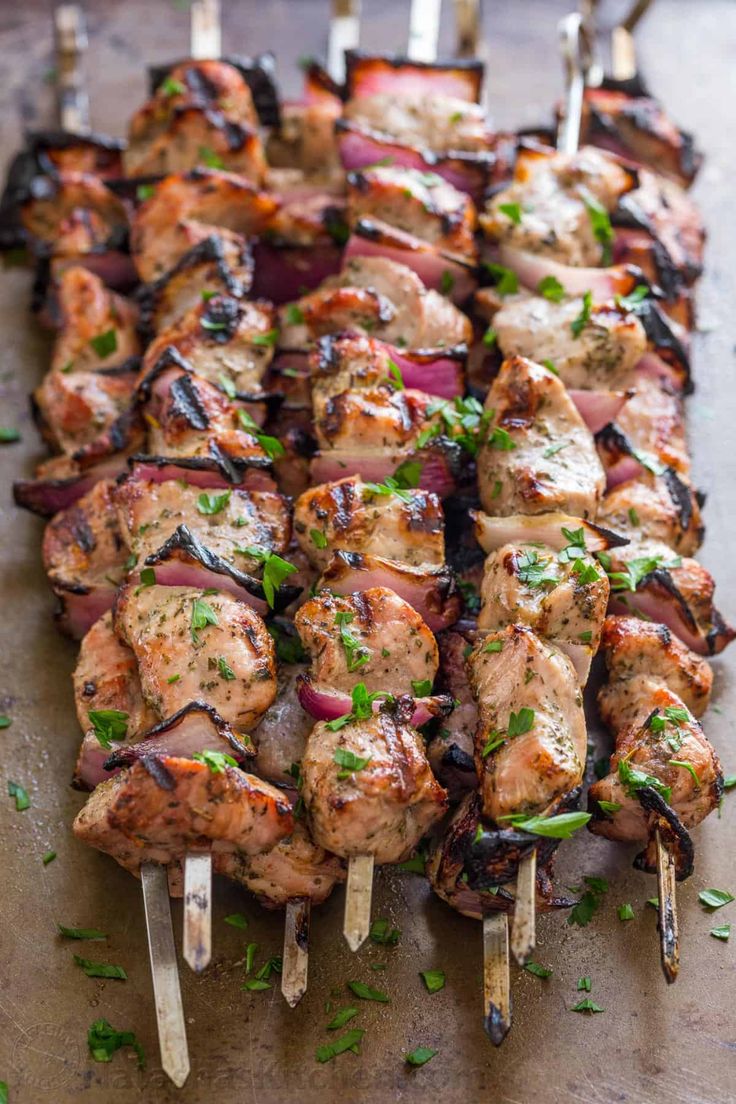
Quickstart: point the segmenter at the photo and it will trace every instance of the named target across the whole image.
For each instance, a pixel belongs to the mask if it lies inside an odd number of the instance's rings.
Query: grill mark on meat
[[[200,430],[208,429],[210,422],[208,416],[199,396],[194,383],[189,375],[179,377],[170,386],[171,406],[171,415],[176,416],[182,416],[192,428]]]
[[[174,777],[157,756],[146,756],[140,760],[142,765],[159,787],[166,790],[173,791],[176,785]]]

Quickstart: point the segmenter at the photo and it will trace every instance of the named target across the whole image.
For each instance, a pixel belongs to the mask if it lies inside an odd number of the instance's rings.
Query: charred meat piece
[[[54,516],[45,528],[42,549],[43,564],[51,585],[60,602],[59,621],[66,632],[78,639],[111,607],[116,588],[127,574],[127,549],[117,521],[113,497],[115,485],[111,480],[101,480],[74,504]]]
[[[283,194],[294,193],[316,187],[339,191],[344,180],[335,143],[334,125],[341,112],[341,101],[335,97],[324,97],[318,100],[309,99],[305,102],[282,102],[281,106],[279,126],[271,131],[267,140],[266,153],[269,167],[268,186]]]
[[[665,544],[678,554],[691,555],[696,552],[702,541],[704,530],[697,492],[674,470],[668,468],[660,476],[645,471],[638,477],[618,484],[604,496],[598,515],[600,523],[635,542],[646,539]]]
[[[51,364],[52,370],[67,372],[96,371],[120,364],[140,352],[140,344],[136,333],[137,311],[131,302],[109,291],[100,279],[85,268],[73,267],[64,272],[59,282],[57,293],[60,316],[59,332],[55,341]]]
[[[256,180],[262,179],[266,168],[262,146],[257,131],[258,122],[250,90],[243,77],[236,68],[222,61],[188,60],[174,67],[149,101],[134,114],[129,127],[129,144],[124,156],[126,174],[131,176],[152,175],[188,170],[205,161],[216,162],[234,171],[242,172]]]
[[[483,815],[496,822],[502,817],[515,814],[543,815],[582,783],[586,754],[586,729],[578,680],[570,660],[523,625],[513,625],[481,639],[468,659],[470,680],[479,710],[479,724],[476,735],[475,758],[480,781]]]
[[[190,248],[212,233],[213,229],[247,237],[264,231],[278,208],[278,202],[271,196],[261,191],[247,179],[234,173],[214,169],[198,168],[188,172],[170,175],[156,185],[153,195],[140,206],[135,215],[131,230],[131,249],[141,278],[146,281],[156,280],[170,270]]]
[[[635,180],[632,174],[613,158],[591,147],[584,147],[571,156],[538,147],[522,149],[517,158],[512,185],[495,193],[480,218],[482,228],[489,239],[513,248],[544,256],[575,267],[596,266],[605,263],[605,250],[596,234],[590,211],[596,207],[610,213],[615,209],[620,197],[633,187]],[[519,210],[518,221],[503,209],[510,206]]]
[[[612,304],[594,304],[579,330],[576,321],[582,317],[583,299],[576,296],[558,303],[539,296],[518,296],[508,301],[493,316],[493,328],[497,334],[498,344],[504,356],[518,355],[543,363],[551,361],[567,388],[591,389],[631,387],[633,370],[647,348],[646,334],[640,321],[634,314]]]
[[[378,93],[389,93],[398,99],[423,93],[433,93],[452,96],[467,103],[476,103],[480,101],[483,76],[483,64],[475,59],[455,59],[451,62],[416,61],[403,56],[374,55],[360,50],[351,49],[346,52],[346,68],[345,91],[348,97],[360,98]],[[312,69],[307,71],[307,91],[315,96],[315,82],[321,76]]]
[[[451,798],[459,797],[469,789],[475,789],[478,781],[474,761],[474,741],[478,723],[478,711],[468,679],[466,664],[466,654],[470,654],[472,647],[459,632],[450,631],[439,634],[437,640],[440,657],[440,665],[437,678],[438,688],[453,699],[454,707],[450,715],[443,720],[441,727],[428,746],[428,758],[436,777],[448,790]]]
[[[685,430],[684,405],[681,391],[669,382],[655,377],[644,371],[637,371],[634,383],[634,394],[616,417],[616,426],[638,452],[646,454],[678,472],[688,474],[690,463]]]
[[[570,544],[560,554],[549,547],[514,543],[506,545],[491,553],[486,560],[480,592],[482,604],[477,628],[494,632],[515,624],[527,625],[538,636],[563,652],[571,659],[582,685],[587,681],[591,660],[597,651],[609,597],[609,582],[606,574],[590,554],[577,545]]]
[[[579,517],[594,517],[605,485],[605,477],[591,436],[560,379],[546,368],[520,357],[511,357],[504,362],[488,393],[485,404],[489,417],[487,436],[478,453],[478,474],[481,503],[492,514],[539,513],[561,510]]]
[[[660,173],[640,170],[638,174],[638,186],[622,198],[614,215],[618,238],[620,225],[624,227],[624,240],[630,231],[643,230],[650,236],[654,267],[669,299],[682,287],[692,284],[702,271],[705,231],[701,216],[694,202],[678,184],[663,177]]]
[[[476,218],[474,205],[467,195],[434,173],[398,167],[377,165],[348,174],[348,216],[351,224],[365,216],[373,216],[442,250],[474,261],[478,253],[474,237]]]
[[[163,353],[170,347],[175,348],[195,373],[226,391],[254,397],[262,392],[262,379],[273,357],[274,319],[272,308],[268,304],[250,302],[216,294],[212,294],[188,311],[173,324],[163,330],[148,347],[143,363],[144,372],[154,367]]]
[[[420,434],[433,425],[443,425],[438,404],[431,396],[419,391],[405,389],[397,391],[388,385],[345,391],[331,397],[321,406],[321,411],[315,421],[315,434],[321,448],[365,452],[398,452],[409,450],[416,444]]]
[[[135,654],[114,634],[111,615],[108,611],[93,625],[82,640],[76,666],[72,675],[77,716],[82,730],[86,732],[90,729],[89,712],[94,711],[115,710],[126,715],[126,738],[131,740],[154,724],[155,715],[143,699]]]
[[[317,905],[325,901],[336,884],[343,882],[346,876],[343,862],[335,855],[327,851],[312,840],[306,827],[301,821],[295,819],[293,833],[270,849],[257,855],[248,855],[240,851],[216,855],[214,866],[216,872],[223,874],[240,883],[258,898],[261,905],[273,909],[285,907],[291,900],[306,899]]]
[[[446,792],[434,778],[426,758],[421,737],[408,723],[414,705],[410,699],[402,699],[363,720],[354,720],[335,731],[326,723],[318,723],[310,734],[302,763],[302,794],[308,814],[308,821],[314,841],[342,857],[372,853],[377,863],[397,863],[408,857],[431,825],[443,815],[447,807]],[[347,769],[340,764],[349,756],[362,764],[360,769]]]
[[[438,665],[437,646],[433,635],[417,612],[390,589],[376,587],[353,595],[337,596],[324,592],[305,603],[297,612],[295,623],[303,645],[312,658],[312,672],[315,682],[339,691],[350,692],[358,682],[364,683],[369,692],[379,691],[396,695],[412,693],[420,697],[430,693]],[[424,683],[430,683],[430,689],[416,690]]]
[[[93,371],[51,370],[33,394],[32,399],[34,413],[39,429],[47,443],[53,448],[71,457],[87,446],[93,445],[107,430],[114,431],[117,424],[131,409],[138,373],[137,361],[124,363],[118,367]]]
[[[21,208],[21,218],[23,226],[37,250],[60,259],[78,258],[84,264],[86,254],[101,254],[112,248],[119,251],[124,243],[127,227],[127,219],[124,206],[114,193],[95,175],[80,171],[64,170],[51,176],[38,177],[32,183],[30,196]]]
[[[695,148],[691,135],[677,128],[665,113],[661,105],[642,88],[634,91],[603,82],[602,86],[585,90],[581,140],[611,151],[625,158],[648,166],[658,174],[666,174],[686,186],[692,182],[702,162],[702,156]]]
[[[75,819],[73,830],[78,839],[110,855],[131,873],[137,873],[142,862],[153,861],[164,864],[183,857],[189,848],[255,854],[267,850],[293,831],[293,820],[290,807],[276,788],[238,769],[226,765],[214,772],[205,763],[166,756],[150,756],[96,788]]]
[[[431,564],[440,566],[444,561],[444,521],[440,500],[432,493],[416,489],[409,490],[401,496],[376,494],[358,477],[348,477],[307,491],[296,501],[294,517],[294,529],[297,541],[314,566],[323,570],[327,565],[333,552],[340,550],[385,556],[412,566]]]
[[[276,694],[276,662],[273,642],[260,617],[247,605],[223,593],[212,594],[188,587],[154,585],[139,587],[129,585],[118,592],[114,608],[114,630],[133,650],[137,659],[144,697],[161,717],[170,715],[192,700],[205,698],[234,729],[247,730],[255,725],[272,703]]]
[[[321,335],[348,330],[369,331],[384,340],[402,347],[419,348],[451,347],[471,340],[472,330],[469,320],[440,293],[425,288],[418,276],[411,269],[382,257],[356,257],[347,261],[339,275],[328,277],[318,290],[297,301],[291,310],[284,308],[281,322],[280,345],[284,348],[300,348]],[[299,321],[291,324],[288,319],[294,315],[294,307],[298,312]]]
[[[389,92],[378,92],[349,100],[344,109],[343,118],[360,130],[388,138],[394,143],[427,150],[436,153],[477,153],[489,151],[492,145],[492,137],[482,108],[477,104],[441,92],[418,91],[397,96]]]

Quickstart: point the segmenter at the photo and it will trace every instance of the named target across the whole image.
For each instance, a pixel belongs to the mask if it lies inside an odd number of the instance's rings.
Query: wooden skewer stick
[[[659,896],[658,928],[660,935],[661,963],[666,980],[670,985],[678,978],[680,958],[679,945],[678,919],[676,901],[676,869],[674,857],[664,843],[658,829],[656,835],[658,892]]]
[[[454,0],[455,4],[456,39],[456,55],[461,58],[475,58],[479,51],[481,34],[481,23],[480,0]]]
[[[298,898],[288,902],[286,909],[282,969],[281,991],[288,1004],[293,1008],[299,1003],[307,988],[310,919],[311,913],[311,901],[307,898]]]
[[[178,1089],[183,1086],[190,1072],[190,1066],[173,931],[166,869],[161,865],[148,862],[141,865],[141,875],[158,1032],[162,1068]]]
[[[410,22],[407,55],[412,61],[431,62],[436,61],[439,33],[441,5],[442,0],[412,0],[410,12]]]
[[[220,0],[194,0],[191,4],[190,29],[190,53],[192,58],[203,60],[220,58],[221,52]]]
[[[343,933],[348,944],[354,952],[358,950],[368,936],[370,928],[370,923],[374,861],[373,855],[358,855],[350,858],[348,868]]]
[[[510,1029],[512,1020],[509,957],[508,915],[504,912],[496,912],[483,918],[483,982],[484,1004],[484,1028],[494,1046],[500,1046]]]
[[[345,51],[356,48],[359,44],[360,24],[360,0],[332,0],[332,13],[330,21],[327,55],[327,69],[331,77],[340,85],[345,79]]]
[[[61,4],[54,12],[57,56],[59,113],[61,128],[72,133],[82,134],[89,131],[89,99],[85,88],[81,62],[88,43],[84,16],[80,7],[74,4]]]
[[[183,955],[190,968],[198,973],[204,970],[210,961],[212,950],[212,868],[211,853],[191,851],[186,854],[184,862],[183,943]]]
[[[523,966],[530,958],[535,946],[536,938],[536,885],[537,851],[535,847],[519,863],[517,874],[515,904],[511,932],[511,949],[516,962]]]

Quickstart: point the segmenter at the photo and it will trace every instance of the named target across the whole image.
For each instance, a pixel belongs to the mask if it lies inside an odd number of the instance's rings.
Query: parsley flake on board
[[[731,926],[729,922],[716,928],[711,929],[709,933],[712,937],[722,941],[728,941],[730,936]]]
[[[224,922],[233,927],[243,930],[247,929],[248,925],[248,919],[241,913],[229,914],[224,918]]]
[[[633,908],[630,903],[625,903],[618,906],[618,917],[620,921],[626,921],[633,920],[635,915]]]
[[[582,1013],[600,1013],[605,1012],[603,1008],[597,1004],[590,998],[585,998],[571,1008],[572,1011]]]
[[[128,976],[124,968],[121,966],[113,964],[99,963],[86,959],[75,954],[73,957],[74,962],[81,968],[88,977],[127,980]]]
[[[374,944],[388,946],[395,946],[399,941],[401,934],[400,929],[392,927],[386,918],[379,918],[372,922],[369,933],[369,937]]]
[[[544,979],[549,978],[553,973],[552,969],[542,965],[533,961],[531,961],[524,964],[523,968],[529,973],[539,978]]]
[[[338,1030],[343,1027],[358,1014],[358,1009],[354,1007],[346,1007],[338,1011],[325,1029],[331,1031]]]
[[[444,972],[440,970],[427,970],[425,971],[420,971],[420,975],[428,992],[433,993],[437,992],[444,988],[446,983],[446,976]]]
[[[131,1046],[137,1055],[139,1069],[145,1068],[145,1056],[143,1048],[137,1040],[135,1033],[130,1031],[118,1031],[105,1019],[99,1019],[92,1024],[88,1031],[88,1046],[90,1054],[96,1062],[110,1062],[114,1053],[123,1047]]]
[[[736,898],[728,891],[712,888],[701,891],[698,896],[700,902],[707,910],[714,911],[732,902]]]
[[[581,897],[571,911],[567,921],[568,925],[586,926],[591,921],[594,914],[601,906],[603,897],[608,890],[608,884],[605,879],[593,876],[584,876],[583,883],[586,888]],[[583,887],[575,887],[576,891]]]
[[[390,1003],[390,997],[382,991],[358,981],[352,981],[347,983],[350,989],[359,999],[381,1003]]]
[[[431,1060],[439,1051],[426,1047],[418,1047],[413,1051],[404,1055],[406,1063],[414,1067],[421,1067]]]
[[[31,803],[28,793],[24,787],[14,781],[8,780],[7,787],[9,796],[15,800],[15,807],[16,811],[25,811],[30,807]]]
[[[362,1040],[366,1030],[356,1028],[349,1031],[332,1043],[320,1046],[316,1049],[315,1056],[317,1061],[324,1063],[349,1050],[359,1054],[358,1045]]]

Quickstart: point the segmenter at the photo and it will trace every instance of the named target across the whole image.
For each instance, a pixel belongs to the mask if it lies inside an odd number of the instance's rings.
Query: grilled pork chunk
[[[241,394],[252,396],[262,392],[262,379],[273,357],[274,321],[273,310],[268,304],[251,302],[220,295],[212,295],[187,312],[171,326],[164,329],[148,347],[143,363],[144,372],[153,368],[165,350],[171,346],[176,349],[196,374],[226,390],[234,390]]]
[[[578,333],[571,327],[582,316],[583,300],[578,296],[557,303],[540,296],[516,296],[493,315],[493,325],[501,352],[507,357],[514,355],[527,357],[539,363],[551,361],[567,388],[592,389],[607,389],[632,386],[632,372],[647,348],[646,334],[640,320],[632,313],[611,304],[594,304]]]
[[[364,216],[372,216],[432,244],[438,249],[474,260],[477,255],[474,233],[476,221],[475,207],[469,197],[437,174],[390,165],[376,165],[348,174],[348,217],[351,224]]]
[[[143,698],[135,654],[114,634],[111,615],[108,611],[93,625],[82,640],[76,666],[72,675],[77,716],[82,730],[86,732],[90,729],[89,712],[113,709],[127,715],[126,738],[130,740],[153,725],[157,718]]]
[[[191,171],[169,175],[155,186],[155,192],[136,210],[131,229],[131,250],[142,281],[153,281],[168,272],[192,246],[203,240],[215,229],[246,237],[264,231],[278,208],[278,202],[271,196],[261,191],[245,177],[218,169],[196,168]]]
[[[569,656],[583,685],[587,681],[591,660],[597,651],[609,596],[609,582],[606,574],[590,554],[572,545],[573,559],[565,551],[558,553],[548,547],[519,544],[508,544],[487,556],[480,590],[482,606],[478,619],[478,628],[495,632],[515,624],[527,625],[541,638]]]
[[[517,158],[512,185],[497,192],[489,201],[479,221],[487,237],[496,242],[553,259],[572,266],[598,266],[604,262],[604,249],[596,234],[591,212],[597,205],[609,213],[614,210],[621,196],[635,184],[632,174],[608,155],[591,147],[584,147],[572,156],[540,149],[522,149]],[[518,209],[518,220],[502,209],[510,205]]]
[[[73,830],[78,839],[112,856],[123,867],[137,874],[142,862],[153,861],[164,864],[182,858],[189,848],[256,854],[268,850],[294,829],[290,807],[276,787],[227,764],[217,771],[198,761],[162,756],[150,756],[96,788],[75,819]]]
[[[636,450],[650,455],[669,467],[687,475],[691,465],[685,431],[684,404],[681,392],[670,383],[638,371],[634,382],[635,392],[616,418],[616,424]]]
[[[294,619],[303,645],[312,658],[312,674],[315,682],[336,690],[350,692],[357,683],[364,682],[369,692],[381,691],[392,695],[411,694],[422,697],[431,691],[417,691],[416,685],[426,682],[433,683],[438,665],[438,652],[434,637],[416,611],[391,590],[376,587],[351,595],[338,597],[324,591],[301,606]]]
[[[139,587],[129,585],[119,590],[114,607],[114,630],[136,654],[144,697],[161,717],[170,715],[192,700],[203,698],[235,729],[246,730],[254,726],[272,703],[276,694],[276,662],[273,642],[261,619],[248,605],[222,593],[212,594],[188,587],[154,585]]]
[[[57,298],[60,315],[60,326],[54,345],[51,364],[52,370],[67,373],[99,371],[121,363],[140,352],[140,344],[136,333],[137,311],[131,302],[107,289],[101,279],[83,267],[73,267],[66,270],[58,281]]]
[[[55,515],[45,528],[42,547],[43,564],[51,585],[61,604],[60,621],[65,630],[78,639],[111,607],[116,588],[126,575],[127,550],[116,518],[113,495],[115,484],[109,480],[100,480],[90,491],[71,506]]]
[[[523,625],[511,625],[480,640],[467,660],[470,680],[479,710],[479,726],[476,734],[475,753],[484,815],[494,821],[511,814],[543,815],[550,812],[582,783],[586,754],[586,729],[578,680],[570,660]]]
[[[488,513],[505,515],[517,513],[533,514],[561,510],[582,518],[594,516],[605,486],[605,477],[591,436],[560,379],[546,368],[522,357],[513,357],[505,360],[486,397],[485,409],[489,414],[488,432],[478,454],[478,474],[481,502]]]
[[[392,139],[398,144],[419,147],[436,152],[478,152],[490,149],[492,135],[489,130],[483,109],[477,104],[449,95],[431,92],[398,95],[387,92],[365,95],[349,100],[344,109],[343,118],[363,130]]]
[[[328,277],[318,290],[282,309],[280,324],[280,345],[284,348],[300,348],[321,335],[348,330],[369,331],[387,342],[409,348],[451,347],[472,340],[472,328],[468,319],[441,294],[425,288],[418,276],[411,269],[382,257],[356,257],[348,260],[339,275]],[[294,314],[294,306],[298,311],[299,322],[288,321]]]
[[[298,543],[313,565],[322,570],[327,566],[333,551],[342,550],[379,555],[414,566],[425,564],[438,565],[444,563],[444,518],[440,502],[436,495],[415,488],[400,496],[376,494],[358,477],[350,477],[305,491],[295,503],[294,530]]]
[[[126,174],[131,176],[154,175],[185,171],[205,161],[215,162],[258,181],[265,175],[266,163],[257,127],[257,118],[249,88],[238,70],[223,61],[185,61],[172,69],[152,98],[133,115],[129,127],[129,143],[124,155]]]
[[[379,712],[364,720],[353,720],[335,732],[324,722],[317,724],[310,735],[302,762],[302,791],[312,835],[316,843],[343,857],[371,853],[378,863],[398,863],[409,856],[429,827],[443,815],[447,807],[447,793],[434,779],[425,755],[421,738],[407,722],[414,705],[407,698],[391,706],[383,706]],[[341,764],[350,753],[363,765],[359,769],[348,769]]]
[[[128,224],[125,209],[120,199],[97,176],[87,172],[65,169],[52,176],[37,177],[32,184],[31,195],[22,206],[20,214],[23,226],[37,247],[42,246],[46,253],[51,252],[55,258],[79,258],[83,264],[86,255],[106,251],[112,240],[119,249]]]
[[[422,431],[434,425],[444,426],[437,402],[432,396],[420,391],[406,389],[396,391],[389,384],[341,392],[328,399],[321,407],[321,414],[315,419],[314,430],[321,449],[347,450],[356,453],[374,452],[409,453],[415,445]]]
[[[646,539],[665,544],[678,554],[691,555],[696,552],[702,541],[704,530],[697,494],[674,470],[668,469],[660,475],[644,472],[637,478],[620,483],[605,495],[598,513],[600,523],[636,542]]]
[[[344,881],[346,876],[344,864],[339,858],[313,842],[305,825],[299,820],[295,820],[293,833],[268,850],[256,855],[248,855],[239,851],[219,854],[215,857],[215,870],[241,883],[258,898],[260,904],[267,908],[283,908],[293,899],[307,899],[313,904],[320,904],[327,899],[335,885]]]
[[[441,783],[448,788],[451,798],[477,787],[477,778],[474,760],[474,741],[478,723],[478,711],[468,679],[465,655],[473,649],[459,632],[448,631],[440,634],[437,639],[440,656],[440,666],[437,680],[439,689],[453,698],[454,707],[449,716],[444,719],[440,728],[428,746],[428,758],[434,773]]]

